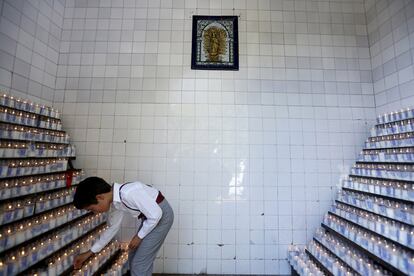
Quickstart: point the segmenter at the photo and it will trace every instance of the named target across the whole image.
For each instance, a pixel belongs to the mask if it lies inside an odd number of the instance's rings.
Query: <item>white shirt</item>
[[[95,242],[91,248],[92,252],[96,253],[102,250],[114,237],[121,227],[122,220],[125,213],[138,217],[142,212],[146,218],[143,222],[142,226],[137,235],[140,239],[142,239],[153,230],[158,223],[162,216],[162,210],[156,202],[159,191],[152,187],[137,181],[124,184],[113,183],[113,200],[108,215],[107,223],[110,227],[102,233],[99,239]]]

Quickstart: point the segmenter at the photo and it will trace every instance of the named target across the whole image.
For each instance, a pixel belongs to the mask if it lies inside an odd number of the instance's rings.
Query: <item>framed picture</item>
[[[239,70],[238,43],[238,16],[205,16],[193,15],[192,38],[191,69],[208,70]]]

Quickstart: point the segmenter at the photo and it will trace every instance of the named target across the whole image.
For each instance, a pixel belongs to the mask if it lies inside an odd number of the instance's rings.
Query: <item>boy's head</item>
[[[80,182],[77,187],[74,196],[73,203],[77,209],[83,209],[91,211],[95,213],[100,213],[108,211],[112,202],[112,190],[110,185],[106,181],[101,178],[97,177],[89,177]]]

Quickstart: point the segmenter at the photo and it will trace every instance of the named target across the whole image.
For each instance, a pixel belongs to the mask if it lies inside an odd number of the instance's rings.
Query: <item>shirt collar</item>
[[[121,202],[120,196],[119,195],[120,184],[116,183],[114,183],[113,186],[113,202]]]

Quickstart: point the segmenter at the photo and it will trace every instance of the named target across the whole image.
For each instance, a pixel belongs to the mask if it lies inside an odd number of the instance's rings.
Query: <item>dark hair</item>
[[[84,209],[90,205],[98,203],[96,196],[100,194],[106,193],[111,191],[111,187],[104,179],[97,177],[89,177],[80,182],[77,187],[74,196],[73,203],[77,209]]]

